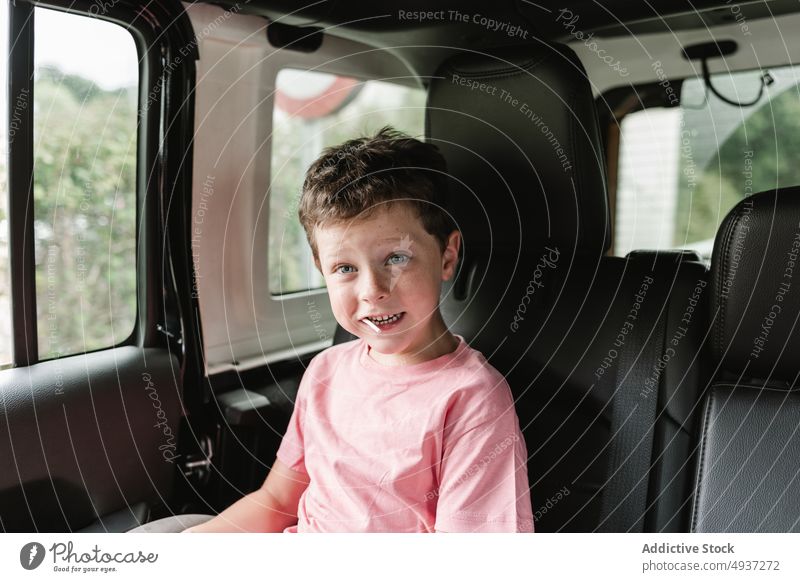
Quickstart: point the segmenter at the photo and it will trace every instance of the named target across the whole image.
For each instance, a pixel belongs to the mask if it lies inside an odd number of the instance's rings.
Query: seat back
[[[800,188],[793,187],[755,194],[741,201],[724,219],[716,239],[712,259],[712,290],[713,361],[716,366],[715,379],[707,394],[704,409],[691,529],[698,532],[798,532],[800,528],[800,393],[798,386],[797,354],[800,347],[800,283],[795,279],[800,273]]]
[[[533,256],[542,245],[577,250],[596,259],[604,254],[610,244],[610,219],[606,192],[605,163],[591,89],[576,53],[561,44],[506,48],[490,52],[465,51],[444,62],[430,83],[426,113],[426,138],[444,153],[452,179],[450,190],[452,211],[464,238],[465,256],[501,250],[519,256]]]
[[[465,240],[460,274],[444,291],[441,307],[446,321],[505,374],[512,389],[530,457],[528,464],[537,531],[594,531],[600,527],[602,494],[609,481],[611,420],[618,383],[630,370],[620,370],[618,337],[642,284],[642,272],[625,259],[605,256],[610,236],[604,161],[591,88],[578,58],[563,45],[507,48],[487,54],[466,51],[443,64],[429,88],[426,137],[444,152],[452,178],[452,209]],[[698,316],[680,337],[654,378],[652,398],[659,401],[651,449],[642,477],[649,487],[645,526],[649,531],[684,531],[688,529],[693,468],[691,461],[701,370],[696,357],[702,339],[704,318]],[[663,299],[664,337],[653,337],[652,342],[668,343],[678,332],[687,302],[699,284],[701,297],[705,288],[706,267],[682,254],[655,254],[648,270]],[[655,329],[655,322],[641,318],[636,325],[646,330]]]

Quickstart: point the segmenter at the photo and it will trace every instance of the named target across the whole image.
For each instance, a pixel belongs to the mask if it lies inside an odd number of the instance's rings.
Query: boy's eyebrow
[[[344,258],[345,254],[349,253],[351,249],[349,243],[343,243],[336,247],[336,250],[329,253],[320,252],[320,260],[327,261],[338,261]],[[408,244],[408,240],[401,236],[387,236],[376,241],[376,245],[382,245],[391,243],[394,246],[399,246],[404,247],[404,244]]]
[[[403,243],[404,240],[409,240],[407,236],[403,236],[397,235],[398,236],[385,237],[376,241],[379,243]]]
[[[320,255],[326,259],[334,260],[343,256],[343,255],[351,250],[349,244],[342,244],[333,252]],[[403,237],[399,236],[393,236],[391,237],[384,237],[375,242],[378,244],[388,243],[403,244]]]
[[[320,253],[320,257],[323,262],[334,262],[338,261],[345,260],[345,255],[349,252],[348,248],[340,247],[335,251],[328,253]]]

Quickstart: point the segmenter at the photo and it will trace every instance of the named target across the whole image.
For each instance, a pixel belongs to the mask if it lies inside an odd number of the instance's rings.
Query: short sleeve
[[[435,529],[444,532],[533,532],[534,528],[527,472],[527,451],[508,384],[503,381],[459,396],[448,412],[443,439]]]
[[[313,376],[313,359],[302,377],[298,390],[294,408],[284,436],[276,454],[277,458],[290,469],[299,472],[307,473],[305,465],[305,429],[306,395]]]

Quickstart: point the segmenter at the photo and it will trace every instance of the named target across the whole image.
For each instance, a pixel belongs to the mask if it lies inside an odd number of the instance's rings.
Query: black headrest
[[[800,206],[800,186],[754,194],[739,202],[725,218],[716,237],[712,260],[712,291],[713,352],[724,370],[756,378],[793,381],[798,370],[797,355],[800,351]]]
[[[545,242],[600,255],[609,247],[610,227],[605,180],[605,164],[592,92],[583,67],[574,52],[562,45],[538,46],[500,48],[490,53],[468,51],[451,58],[441,66],[430,87],[427,108],[427,138],[445,154],[450,171],[454,214],[464,235],[466,249],[471,244],[516,250],[529,248],[529,244]]]

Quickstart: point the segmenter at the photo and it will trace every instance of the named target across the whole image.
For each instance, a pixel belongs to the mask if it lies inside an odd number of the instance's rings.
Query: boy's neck
[[[432,360],[455,351],[459,344],[459,340],[447,328],[439,314],[432,326],[431,332],[424,343],[423,348],[409,354],[382,354],[368,346],[367,353],[370,358],[383,365],[389,366],[412,365]]]

